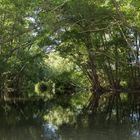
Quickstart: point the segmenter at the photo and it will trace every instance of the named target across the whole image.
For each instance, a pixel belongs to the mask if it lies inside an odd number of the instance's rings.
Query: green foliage
[[[73,94],[81,85],[81,88],[84,84],[85,88],[89,84],[86,78],[83,74],[79,67],[71,61],[70,60],[69,58],[63,58],[58,54],[60,53],[53,52],[55,53],[50,53],[47,59],[45,59],[46,66],[47,64],[50,69],[50,72],[48,76],[48,79],[51,79],[55,84],[55,92],[63,95],[65,93],[69,95]]]
[[[128,86],[126,81],[120,81],[120,85],[123,87],[127,87]]]
[[[38,94],[44,94],[42,93],[47,92],[47,86],[46,82],[43,81],[38,83],[35,85],[35,92]]]
[[[50,99],[51,98],[53,97],[53,91],[52,93],[53,89],[53,82],[49,80],[48,82],[43,82],[45,81],[38,82],[35,86],[35,90],[36,94],[40,96],[44,96]]]
[[[88,102],[90,94],[84,94],[93,91],[107,91],[121,90],[122,88],[139,89],[139,79],[140,75],[139,58],[139,33],[140,23],[139,0],[132,0],[116,1],[118,8],[111,1],[93,0],[70,0],[66,1],[60,0],[50,0],[46,1],[36,0],[35,1],[31,0],[0,0],[0,86],[1,98],[10,97],[31,97],[36,95],[41,96],[45,96],[66,108],[66,105],[77,109],[82,109]],[[120,98],[123,100],[127,100],[127,96],[121,93]],[[58,109],[61,113],[64,110]]]
[[[71,110],[69,109],[63,109],[62,107],[58,106],[59,107],[54,107],[48,114],[44,115],[44,120],[47,122],[49,122],[58,126],[63,125],[61,124],[69,123],[73,124],[76,120],[75,116]]]
[[[120,93],[120,97],[122,102],[127,102],[128,100],[128,93]]]
[[[71,106],[77,111],[82,111],[82,110],[86,105],[89,100],[89,99],[91,96],[91,94],[89,93],[83,92],[85,93],[80,92],[78,93],[76,93],[71,100]]]

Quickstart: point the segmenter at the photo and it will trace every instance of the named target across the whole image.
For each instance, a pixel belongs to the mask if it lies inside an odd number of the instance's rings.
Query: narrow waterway
[[[122,123],[114,121],[107,121],[103,120],[101,116],[94,117],[92,120],[92,116],[88,117],[81,117],[78,121],[73,124],[72,125],[70,121],[68,124],[64,124],[59,126],[57,126],[51,123],[42,121],[42,119],[38,117],[35,116],[34,111],[37,112],[37,107],[36,110],[30,110],[30,107],[27,108],[29,109],[26,113],[28,112],[28,115],[21,111],[17,110],[8,111],[4,111],[5,108],[1,109],[0,116],[0,140],[53,140],[139,140],[140,138],[140,126],[138,121],[137,120],[133,121],[132,120],[128,121]],[[132,115],[135,117],[136,119],[136,115]],[[8,105],[7,108],[8,110]]]

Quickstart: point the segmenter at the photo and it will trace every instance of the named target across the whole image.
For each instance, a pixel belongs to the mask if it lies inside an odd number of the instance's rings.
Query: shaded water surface
[[[63,130],[61,135],[63,140],[139,140],[140,138],[140,128],[138,124],[137,125],[131,124],[125,124],[121,125],[117,124],[103,124],[101,123],[92,127],[81,128],[76,129],[68,128]]]
[[[135,122],[129,121],[126,123],[121,124],[113,121],[108,122],[98,117],[96,119],[92,119],[92,117],[88,118],[89,119],[86,118],[78,119],[78,121],[72,125],[68,124],[64,124],[57,129],[57,127],[52,124],[47,123],[43,122],[41,118],[36,118],[33,112],[37,112],[37,108],[36,110],[28,111],[28,116],[30,116],[26,118],[27,114],[22,113],[17,110],[11,111],[10,113],[4,112],[1,109],[0,114],[0,140],[139,140],[140,138],[140,129],[139,122]]]

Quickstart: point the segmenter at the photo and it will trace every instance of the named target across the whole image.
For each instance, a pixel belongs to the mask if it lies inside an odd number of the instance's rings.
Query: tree
[[[135,79],[138,79],[139,75],[139,68],[133,65],[132,63],[135,63],[137,54],[137,59],[138,61],[139,51],[135,52],[133,45],[131,36],[134,32],[131,27],[128,23],[128,17],[126,12],[120,11],[121,8],[116,1],[110,1],[104,2],[88,0],[89,1],[79,0],[75,1],[69,1],[65,3],[60,4],[60,7],[59,7],[53,11],[57,15],[55,19],[57,19],[53,28],[51,36],[54,43],[54,49],[60,52],[63,57],[68,57],[74,62],[78,65],[88,78],[91,84],[93,95],[93,100],[91,100],[91,107],[93,108],[98,105],[98,101],[100,97],[100,95],[107,91],[113,91],[117,92],[123,88],[120,83],[122,81],[126,81],[130,87],[137,85]],[[126,5],[122,1],[122,5]],[[129,78],[128,75],[133,75]],[[127,17],[125,20],[125,16]]]

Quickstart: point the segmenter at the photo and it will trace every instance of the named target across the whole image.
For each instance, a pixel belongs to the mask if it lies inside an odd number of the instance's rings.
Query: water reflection
[[[8,125],[4,125],[0,126],[0,139],[3,140],[26,140],[24,139],[29,140],[41,140],[41,136],[40,138],[41,134],[40,127],[33,124],[29,124],[23,123],[25,124],[20,125],[22,124],[12,125],[12,126],[10,125],[6,126]]]
[[[59,134],[58,133],[58,127],[55,126],[55,125],[48,123],[44,123],[43,126],[43,135],[42,135],[44,139],[45,140],[61,140],[61,138]]]
[[[93,127],[85,127],[78,128],[80,127],[64,126],[60,128],[62,129],[59,130],[61,134],[62,140],[113,140],[139,140],[140,138],[140,129],[138,125],[126,124],[120,125],[112,124],[114,123],[108,124],[102,124],[103,123],[96,125],[98,124],[91,126]],[[54,126],[51,126],[48,124],[41,125],[32,124],[30,123],[25,122],[22,124],[18,124],[10,126],[5,125],[1,125],[0,128],[0,140],[45,140],[60,140],[60,138],[58,134],[56,132],[55,128],[51,128]]]
[[[104,117],[101,114],[95,117],[92,113],[92,115],[82,115],[77,118],[73,123],[73,119],[67,119],[69,113],[71,117],[72,115],[69,111],[69,110],[64,111],[61,109],[54,110],[58,112],[57,113],[51,112],[55,115],[55,119],[49,119],[53,121],[51,122],[45,122],[42,119],[44,115],[42,114],[45,112],[45,114],[48,113],[49,117],[53,116],[54,115],[50,115],[49,111],[43,111],[39,110],[38,105],[38,103],[36,107],[32,106],[27,106],[21,111],[17,108],[12,109],[8,112],[1,109],[0,110],[0,140],[54,140],[139,140],[140,138],[140,131],[139,114],[137,113],[130,114],[130,119],[129,119],[125,122],[116,122],[116,120],[105,121]],[[61,126],[59,122],[57,127],[56,125],[55,125],[57,117],[60,120],[70,120],[68,121],[62,121]],[[66,112],[67,115],[63,114]],[[20,108],[21,110],[21,105]]]
[[[118,125],[112,124],[105,124],[107,125],[101,123],[97,125],[95,125],[91,128],[78,128],[72,129],[74,128],[69,128],[65,129],[65,128],[62,130],[61,135],[63,140],[139,140],[140,138],[140,130],[138,126],[133,126],[129,124]]]
[[[21,121],[23,122],[19,123],[13,125],[13,124],[8,125],[5,121],[5,124],[4,122],[2,123],[1,121],[0,130],[0,140],[26,140],[24,139],[29,140],[61,140],[61,139],[57,131],[58,131],[56,127],[54,125],[46,123],[42,124],[37,124],[39,123],[34,122],[34,120],[30,120],[30,122],[28,121],[23,120]]]
[[[38,102],[36,105],[30,104],[30,106],[26,105],[23,109],[21,105],[17,107],[16,109],[14,105],[14,108],[8,104],[1,105],[0,110],[0,140],[40,140],[60,140],[60,137],[58,133],[57,127],[51,124],[47,123],[42,120],[42,112],[43,112],[47,113],[43,110],[39,110],[41,109],[38,106]],[[5,110],[5,106],[9,108],[10,108],[9,110]]]

